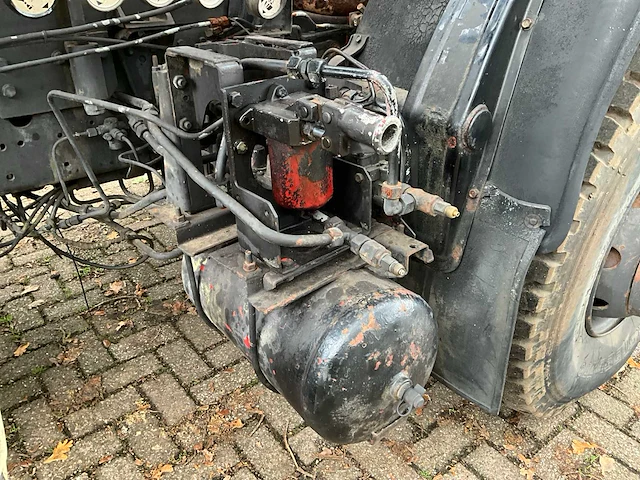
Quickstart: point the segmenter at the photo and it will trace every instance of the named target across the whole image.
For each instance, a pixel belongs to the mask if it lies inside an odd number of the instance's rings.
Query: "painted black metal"
[[[402,372],[416,384],[425,385],[435,360],[437,338],[436,324],[429,306],[421,297],[389,280],[379,278],[361,268],[352,255],[344,256],[320,271],[307,272],[300,284],[288,284],[289,290],[286,296],[262,291],[261,284],[265,271],[261,265],[250,271],[243,267],[244,253],[235,244],[194,258],[195,278],[191,279],[187,265],[185,286],[190,297],[199,296],[205,316],[239,348],[252,363],[257,373],[288,400],[312,428],[329,440],[338,443],[351,443],[369,439],[371,435],[398,418],[397,409],[399,401],[390,390],[394,377]],[[323,283],[329,273],[328,284],[307,284],[314,278]],[[327,268],[341,274],[337,277],[330,274]],[[257,302],[259,309],[255,309],[250,299]]]
[[[569,0],[561,2],[545,2],[531,29],[531,43],[527,51],[505,122],[490,180],[510,194],[528,201],[549,205],[552,209],[552,221],[541,247],[541,253],[553,251],[565,238],[571,223],[588,158],[604,115],[630,61],[640,42],[640,3],[636,0],[622,0],[614,3]]]
[[[496,415],[500,408],[508,360],[519,303],[520,293],[529,265],[544,234],[542,226],[548,225],[550,212],[548,207],[519,201],[488,185],[482,194],[475,220],[471,229],[467,249],[458,268],[452,273],[433,272],[429,278],[430,292],[425,291],[424,296],[428,298],[438,322],[439,348],[433,374],[454,390]]]

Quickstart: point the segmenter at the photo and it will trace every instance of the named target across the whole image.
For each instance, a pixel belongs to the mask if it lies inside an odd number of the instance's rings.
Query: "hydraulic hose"
[[[162,131],[157,125],[150,123],[147,131],[142,134],[144,140],[154,139],[150,143],[156,150],[158,154],[171,157],[179,167],[183,169],[190,178],[206,192],[226,207],[239,219],[265,241],[284,247],[314,247],[330,245],[334,240],[332,236],[326,233],[320,234],[295,235],[278,232],[265,225],[240,203],[208,179],[176,146]]]
[[[102,29],[114,26],[125,24],[129,22],[139,21],[173,11],[192,3],[192,0],[178,0],[170,5],[160,8],[141,13],[118,17],[71,27],[14,35],[0,38],[0,47],[8,45],[12,46],[33,40],[38,39],[46,40],[61,36],[65,36],[88,31]]]

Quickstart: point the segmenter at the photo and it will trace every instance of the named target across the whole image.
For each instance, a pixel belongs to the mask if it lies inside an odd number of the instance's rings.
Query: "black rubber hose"
[[[190,178],[206,192],[226,207],[249,228],[264,240],[273,244],[285,247],[314,247],[331,245],[333,238],[328,234],[318,234],[298,235],[286,234],[275,231],[265,225],[240,203],[208,179],[175,145],[162,131],[159,127],[153,124],[148,124],[148,131],[143,133],[143,138],[149,142],[149,138],[155,139],[149,144],[157,143],[157,147],[160,151],[156,150],[158,154],[171,157],[179,167],[183,169]]]
[[[138,21],[173,11],[191,3],[194,0],[178,0],[170,5],[145,12],[114,18],[104,20],[71,27],[27,33],[19,35],[13,35],[0,38],[0,46],[13,45],[37,39],[41,39],[46,40],[60,36],[71,35],[92,30],[104,29],[108,27],[121,25],[130,22]]]
[[[286,74],[288,70],[287,69],[287,62],[283,60],[272,59],[262,58],[245,58],[240,60],[241,65],[245,68],[255,69],[260,70],[273,71]]]

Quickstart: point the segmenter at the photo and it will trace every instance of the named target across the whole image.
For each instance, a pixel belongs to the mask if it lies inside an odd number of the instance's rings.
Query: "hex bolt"
[[[248,148],[247,144],[243,141],[239,141],[235,142],[234,147],[235,150],[238,154],[243,155],[247,153],[248,152]]]
[[[187,84],[188,83],[186,78],[182,75],[175,75],[173,79],[173,84],[175,88],[181,90],[185,88],[186,88]]]
[[[189,131],[192,127],[193,126],[191,121],[190,121],[186,118],[181,118],[179,122],[179,126],[182,130]]]
[[[468,193],[469,198],[475,199],[476,198],[479,196],[479,190],[475,188],[471,189],[470,189]]]
[[[274,95],[278,98],[283,98],[287,96],[288,94],[288,92],[284,86],[280,85],[278,85],[275,90],[274,93]]]
[[[361,183],[363,182],[365,177],[364,176],[362,173],[359,172],[355,174],[354,178],[357,183]]]
[[[244,254],[243,270],[247,272],[251,272],[256,270],[257,266],[251,251],[250,250],[246,250]]]
[[[321,141],[323,148],[328,149],[330,149],[332,145],[332,141],[331,140],[329,137],[324,136],[323,138],[322,136],[322,141]]]
[[[243,105],[243,98],[241,93],[237,92],[231,92],[229,96],[229,104],[235,108],[241,108]]]
[[[532,27],[533,23],[533,19],[529,18],[524,18],[521,23],[521,28],[524,30],[528,30]]]
[[[309,111],[307,107],[303,105],[301,105],[299,111],[302,117],[306,117],[309,113]]]
[[[4,84],[2,87],[1,91],[3,96],[9,98],[13,98],[16,96],[17,92],[16,88],[14,85],[10,84]]]
[[[447,146],[451,149],[456,148],[457,144],[457,138],[454,136],[450,136],[447,140]]]
[[[324,112],[322,115],[322,119],[325,124],[330,124],[333,119],[333,115],[329,112]]]
[[[525,223],[528,227],[533,228],[539,227],[541,223],[541,219],[539,215],[535,214],[528,214],[525,218]]]

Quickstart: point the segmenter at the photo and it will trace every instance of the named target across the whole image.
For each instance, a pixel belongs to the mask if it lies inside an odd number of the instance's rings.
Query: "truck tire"
[[[627,229],[632,207],[640,210],[640,72],[628,71],[604,119],[590,157],[570,232],[555,252],[536,256],[530,267],[522,294],[511,352],[503,403],[516,410],[542,416],[576,399],[603,384],[623,366],[640,340],[640,317],[628,317],[596,337],[587,326],[594,307],[599,307],[594,296],[602,268],[616,261],[612,245],[621,228]]]

